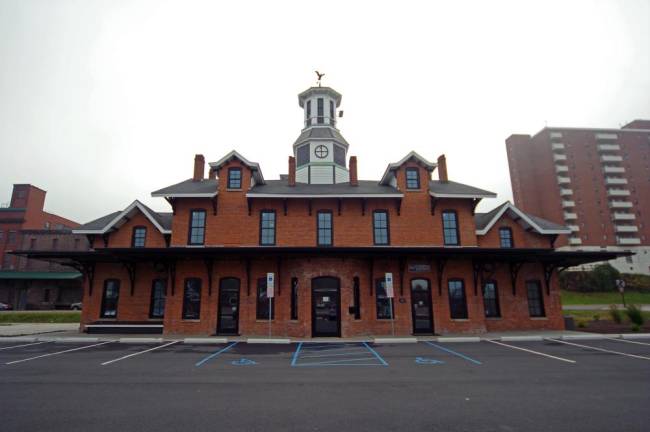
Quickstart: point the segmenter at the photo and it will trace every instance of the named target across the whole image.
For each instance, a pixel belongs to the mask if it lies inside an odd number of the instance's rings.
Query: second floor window
[[[388,212],[384,210],[377,210],[373,212],[373,236],[375,245],[389,245],[389,231]]]
[[[415,190],[420,189],[419,170],[416,168],[406,168],[406,188]]]
[[[146,227],[134,227],[133,229],[132,240],[132,246],[135,247],[145,247],[146,235]]]
[[[241,168],[230,168],[228,171],[228,186],[227,184],[228,189],[241,189],[242,185],[242,172]]]
[[[442,212],[443,229],[444,245],[459,245],[459,235],[457,215],[455,211],[448,210]]]
[[[510,248],[514,247],[512,232],[511,228],[507,227],[504,227],[499,229],[500,246],[502,248]]]
[[[275,211],[267,210],[263,210],[260,215],[260,245],[275,245],[276,220],[275,222],[276,215]]]
[[[206,210],[192,210],[190,214],[189,241],[187,242],[191,245],[203,245],[204,243],[205,232],[206,216]]]
[[[329,211],[319,211],[317,215],[317,242],[318,246],[331,246],[333,242],[332,236],[333,232],[332,221],[332,213]]]

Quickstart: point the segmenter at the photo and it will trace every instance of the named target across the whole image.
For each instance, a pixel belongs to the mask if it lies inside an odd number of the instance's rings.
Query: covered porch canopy
[[[258,247],[215,247],[121,248],[103,248],[87,251],[13,251],[14,255],[67,265],[81,271],[89,282],[89,295],[92,295],[95,265],[99,263],[115,263],[123,265],[129,276],[132,296],[136,277],[136,263],[150,263],[159,270],[167,272],[172,295],[175,289],[176,262],[200,259],[205,265],[210,296],[213,288],[212,271],[214,261],[218,259],[239,259],[245,262],[247,277],[247,292],[250,296],[250,261],[259,258],[276,260],[278,289],[280,295],[282,258],[313,258],[324,257],[344,258],[351,257],[367,259],[370,281],[374,276],[374,263],[376,258],[395,258],[399,264],[400,297],[404,288],[403,280],[408,259],[436,268],[439,296],[442,291],[442,278],[446,263],[450,260],[466,260],[471,262],[475,296],[478,290],[478,284],[491,277],[499,264],[508,266],[514,296],[516,292],[516,284],[519,271],[525,263],[538,263],[542,266],[547,295],[550,291],[550,282],[553,272],[584,264],[609,260],[625,256],[632,256],[633,252],[587,251],[561,251],[537,248],[489,248],[467,247],[456,248],[442,247],[403,247],[399,246],[359,247]],[[370,295],[374,286],[370,283]]]

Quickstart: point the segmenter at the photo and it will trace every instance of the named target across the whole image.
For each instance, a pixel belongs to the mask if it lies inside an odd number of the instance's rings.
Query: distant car
[[[82,302],[77,302],[79,303],[73,303],[70,305],[70,309],[73,310],[81,310],[82,308]]]
[[[11,305],[4,303],[0,302],[0,311],[12,310],[13,309]]]

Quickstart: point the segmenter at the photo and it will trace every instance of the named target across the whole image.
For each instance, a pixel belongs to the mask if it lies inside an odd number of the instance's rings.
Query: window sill
[[[463,319],[453,319],[452,317],[451,321],[456,322],[468,322],[471,321],[467,318]]]
[[[240,192],[244,189],[240,188],[227,188],[226,191],[231,192],[231,191],[234,192]]]
[[[268,319],[256,319],[255,323],[268,323],[269,321]],[[273,319],[271,321],[273,323],[277,320]]]
[[[112,321],[117,321],[119,320],[115,317],[110,318],[108,317],[100,317],[99,319],[103,321],[109,321],[114,322]]]
[[[540,321],[548,320],[548,317],[530,317],[531,320],[535,320]]]
[[[498,321],[502,319],[502,317],[487,317],[484,319],[491,321]]]
[[[182,322],[199,322],[202,320],[198,319],[182,319]]]

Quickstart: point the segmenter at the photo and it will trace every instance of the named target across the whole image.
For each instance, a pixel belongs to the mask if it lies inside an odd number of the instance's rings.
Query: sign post
[[[395,336],[394,322],[393,309],[393,300],[394,296],[393,279],[392,273],[385,273],[385,283],[386,295],[389,299],[390,315],[391,323],[392,335]]]
[[[621,294],[623,303],[623,306],[626,307],[625,297],[624,296],[624,292],[626,284],[624,280],[620,279],[617,279],[616,281],[616,285],[618,289],[618,290]]]
[[[272,303],[274,295],[274,273],[270,272],[267,275],[267,296],[269,303],[268,317],[269,323],[269,338],[271,338],[272,332]]]

